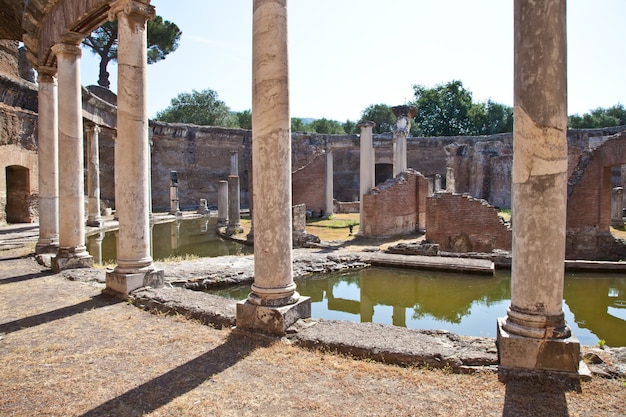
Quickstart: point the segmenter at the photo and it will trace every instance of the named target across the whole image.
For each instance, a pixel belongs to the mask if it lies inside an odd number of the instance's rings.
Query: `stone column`
[[[230,175],[233,176],[238,176],[239,172],[238,171],[238,152],[236,151],[231,151],[230,154]]]
[[[300,318],[310,317],[311,311],[310,298],[300,296],[296,291],[292,269],[291,172],[291,144],[288,73],[287,20],[287,0],[253,0],[253,70],[252,131],[254,221],[255,271],[254,283],[248,299],[237,304],[237,324],[239,328],[250,329],[282,335],[288,327]]]
[[[170,171],[170,209],[169,214],[177,216],[182,216],[182,211],[181,213],[179,203],[178,180],[177,171]]]
[[[579,369],[580,347],[565,322],[562,308],[563,298],[567,190],[567,160],[566,13],[566,0],[547,0],[540,2],[529,0],[516,0],[514,8],[515,35],[514,130],[514,145],[512,183],[513,246],[511,288],[511,304],[505,318],[498,319],[498,344],[500,364],[503,368],[513,368],[575,372]]]
[[[411,119],[416,115],[416,108],[411,106],[402,105],[393,107],[391,108],[397,118],[397,121],[393,131],[394,136],[393,139],[394,160],[393,173],[394,177],[408,168],[407,161],[407,138],[410,132],[411,124]]]
[[[437,193],[442,191],[442,185],[441,176],[440,174],[436,174],[435,176],[434,185],[434,193]]]
[[[228,181],[224,180],[218,181],[218,215],[217,222],[218,226],[223,226],[227,225],[228,221],[228,215],[229,211],[228,202]]]
[[[360,127],[360,192],[359,196],[360,206],[360,231],[366,230],[363,223],[363,195],[367,194],[375,185],[375,163],[373,143],[373,129],[376,125],[375,122],[369,121],[365,121],[359,125]]]
[[[623,187],[616,187],[612,189],[611,212],[611,226],[615,228],[624,228],[623,213]]]
[[[93,267],[93,259],[86,250],[85,241],[84,196],[84,172],[82,106],[82,99],[80,81],[80,61],[81,51],[79,44],[81,37],[71,35],[72,39],[67,38],[67,43],[58,44],[52,47],[57,60],[59,93],[58,98],[59,108],[58,133],[59,137],[58,150],[63,159],[63,163],[59,165],[59,253],[52,261],[52,269],[57,272],[65,269]]]
[[[56,68],[49,68],[39,67],[38,81],[38,156],[39,174],[38,178],[39,188],[39,237],[35,250],[37,254],[50,253],[57,253],[59,248],[59,197],[58,180],[59,176],[58,153],[58,87],[56,77]]]
[[[228,226],[226,232],[229,235],[236,234],[242,232],[240,212],[240,180],[238,174],[238,154],[236,151],[232,151],[230,155],[230,174],[228,178]]]
[[[118,131],[115,149],[116,176],[115,181],[116,210],[119,218],[119,236],[117,244],[118,259],[115,269],[107,273],[106,282],[108,292],[123,296],[144,285],[161,286],[163,282],[163,270],[157,270],[150,254],[150,190],[149,143],[147,105],[147,77],[146,73],[147,51],[146,20],[155,16],[154,8],[146,2],[130,0],[118,0],[110,4],[109,20],[118,19]]]
[[[334,212],[334,201],[333,197],[334,191],[334,181],[333,176],[334,172],[333,159],[333,152],[331,148],[326,149],[325,170],[325,215],[328,216],[332,215]]]
[[[90,236],[87,240],[88,251],[92,255],[94,259],[94,263],[101,265],[103,261],[102,256],[102,243],[105,236],[105,232],[99,232],[94,235]]]
[[[100,182],[99,159],[99,137],[100,127],[96,125],[86,127],[88,164],[88,184],[87,188],[88,202],[88,213],[87,226],[99,227],[102,226],[103,222],[100,211]]]
[[[453,168],[447,166],[446,171],[446,191],[449,193],[454,193],[456,192],[455,179],[455,172]]]

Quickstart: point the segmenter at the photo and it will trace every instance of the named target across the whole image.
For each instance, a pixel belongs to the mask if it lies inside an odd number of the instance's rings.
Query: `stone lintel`
[[[115,272],[115,270],[107,270],[106,275],[106,288],[104,291],[109,294],[122,298],[127,298],[129,293],[139,288],[147,286],[155,288],[163,287],[164,283],[164,269],[152,269],[146,272],[126,273]]]
[[[563,339],[544,339],[518,336],[507,332],[503,327],[506,318],[498,318],[497,341],[499,361],[500,367],[508,370],[535,371],[543,371],[564,373],[579,374],[581,357],[580,352],[580,343],[574,335]]]
[[[285,334],[287,329],[300,319],[311,317],[311,302],[310,297],[301,297],[295,304],[279,307],[260,306],[253,304],[246,300],[238,301],[236,309],[236,325],[238,329],[254,331],[281,336]]]
[[[72,253],[69,254],[60,252],[56,257],[52,258],[51,265],[52,270],[57,273],[61,271],[69,269],[88,268],[93,268],[93,256],[89,255],[82,255],[76,256]],[[88,252],[83,252],[86,254]]]

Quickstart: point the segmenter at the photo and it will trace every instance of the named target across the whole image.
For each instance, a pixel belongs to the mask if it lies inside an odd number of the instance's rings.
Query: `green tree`
[[[470,91],[464,88],[461,81],[456,80],[443,84],[439,84],[432,88],[427,88],[421,85],[413,85],[415,100],[412,104],[417,108],[415,120],[422,134],[426,136],[444,136],[469,135],[473,133],[473,127],[469,117],[472,106],[472,95]]]
[[[106,88],[110,87],[109,76],[107,69],[109,62],[117,60],[118,46],[118,21],[109,22],[107,21],[83,40],[82,44],[89,48],[91,52],[100,57],[98,85]],[[182,33],[176,24],[169,21],[163,20],[161,16],[157,16],[152,20],[147,22],[147,62],[150,64],[163,60],[168,54],[176,50]]]
[[[472,104],[468,113],[468,117],[471,124],[471,129],[470,133],[474,135],[488,135],[500,133],[513,132],[513,108],[505,105],[488,100],[487,102]]]
[[[306,132],[314,132],[322,134],[345,134],[342,124],[336,121],[324,118],[320,118],[322,119],[317,119],[305,125],[304,127]]]
[[[350,120],[346,120],[346,122],[344,122],[342,126],[345,133],[348,134],[355,134],[359,133],[359,129],[358,124]]]
[[[306,129],[302,119],[300,118],[291,118],[291,130],[294,132],[302,132],[306,131]]]
[[[376,125],[373,130],[373,133],[381,134],[386,133],[390,133],[396,123],[396,118],[390,106],[383,104],[375,104],[369,106],[361,112],[361,122],[366,121],[372,121],[376,123]]]
[[[208,89],[199,92],[193,89],[191,93],[182,93],[172,99],[169,107],[157,113],[156,120],[172,123],[188,123],[202,125],[230,127],[237,127],[237,121],[224,102],[218,99],[218,94],[214,90]]]
[[[626,125],[626,109],[621,103],[608,108],[597,108],[581,116],[577,114],[571,115],[568,118],[568,127],[573,128],[601,128]]]
[[[238,126],[243,129],[248,129],[248,130],[252,129],[252,117],[251,110],[243,110],[245,111],[238,112],[234,115],[236,116]]]

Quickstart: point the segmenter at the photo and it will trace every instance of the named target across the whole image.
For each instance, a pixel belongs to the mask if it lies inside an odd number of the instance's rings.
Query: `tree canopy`
[[[324,118],[320,118],[322,119],[317,119],[305,125],[304,126],[304,130],[308,132],[313,132],[323,134],[346,134],[341,123],[337,121]]]
[[[373,104],[364,109],[361,114],[361,118],[360,122],[367,121],[371,121],[376,123],[376,125],[373,129],[373,133],[381,134],[386,133],[390,133],[396,123],[396,117],[393,112],[391,107],[385,104]]]
[[[191,93],[182,93],[172,99],[169,107],[157,113],[156,120],[172,123],[188,123],[202,125],[230,127],[238,127],[237,117],[233,115],[228,107],[223,101],[219,100],[217,92],[211,89],[206,89],[199,92],[193,89]]]
[[[626,108],[621,103],[608,108],[597,108],[581,116],[577,114],[568,116],[568,127],[573,128],[600,128],[626,125]]]
[[[106,88],[110,87],[109,76],[107,69],[109,62],[117,60],[118,46],[118,21],[106,22],[83,40],[82,44],[89,48],[91,52],[100,57],[99,74],[98,85]],[[147,22],[147,60],[148,64],[152,64],[164,59],[170,53],[176,50],[182,33],[176,24],[169,21],[163,20],[161,16],[156,16],[153,20]]]

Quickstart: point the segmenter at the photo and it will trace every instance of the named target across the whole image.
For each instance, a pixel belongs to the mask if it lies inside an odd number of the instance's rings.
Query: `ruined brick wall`
[[[426,199],[426,239],[440,245],[440,250],[452,252],[490,252],[496,249],[511,250],[512,244],[512,234],[510,229],[498,215],[497,210],[485,200],[473,198],[467,195],[448,193],[438,193]]]
[[[218,181],[227,179],[230,172],[230,151],[237,151],[242,207],[248,207],[249,175],[249,162],[251,158],[251,130],[232,129],[184,124],[173,124],[151,121],[152,135],[152,193],[153,211],[169,211],[169,203],[170,171],[178,171],[180,208],[186,210],[197,209],[201,198],[206,199],[209,206],[217,206],[217,195]]]
[[[428,184],[426,178],[415,170],[410,169],[374,188],[367,194],[363,196],[363,212],[361,218],[360,233],[368,237],[380,237],[414,233],[419,227],[420,217],[425,219],[425,206],[420,206],[420,202],[425,200],[424,195],[420,196],[420,192],[428,191]]]
[[[581,154],[578,163],[568,181],[567,228],[566,255],[567,259],[594,259],[617,260],[626,258],[626,246],[621,242],[614,239],[610,232],[612,176],[612,167],[626,164],[626,130],[604,141],[602,145],[592,150],[588,150]]]
[[[325,156],[326,138],[322,135],[318,135],[302,134],[292,140],[292,205],[305,205],[307,210],[319,211],[325,209],[325,175],[326,169]]]

